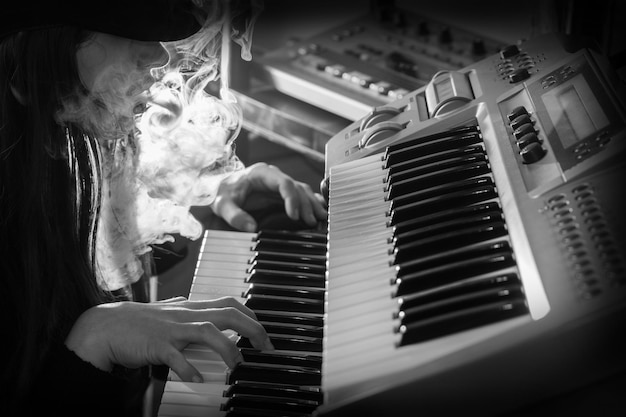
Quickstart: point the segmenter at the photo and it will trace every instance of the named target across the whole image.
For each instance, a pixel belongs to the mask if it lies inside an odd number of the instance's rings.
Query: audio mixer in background
[[[261,79],[282,93],[352,121],[359,119],[374,107],[389,103],[426,84],[441,70],[458,70],[497,52],[507,43],[471,32],[395,6],[389,2],[374,2],[365,14],[298,42],[290,43],[255,58]]]

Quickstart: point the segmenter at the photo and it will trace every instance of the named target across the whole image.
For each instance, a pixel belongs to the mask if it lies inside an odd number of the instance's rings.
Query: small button
[[[508,59],[520,53],[520,51],[517,45],[510,45],[500,50],[500,55],[502,59]]]

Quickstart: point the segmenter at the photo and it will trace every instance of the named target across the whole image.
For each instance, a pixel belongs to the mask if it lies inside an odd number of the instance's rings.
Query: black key
[[[255,269],[259,269],[277,271],[285,271],[297,273],[309,273],[321,275],[323,276],[326,271],[325,265],[314,265],[306,263],[299,263],[297,262],[265,260],[258,259],[253,261],[249,269],[250,272]]]
[[[401,326],[399,330],[402,336],[398,346],[404,346],[479,327],[522,315],[528,313],[528,308],[525,300],[514,300],[516,301],[502,303],[498,302],[468,309],[458,311],[428,320]]]
[[[228,378],[228,384],[232,384],[238,380],[249,381],[272,382],[305,386],[308,385],[321,385],[321,372],[319,369],[302,367],[280,367],[272,365],[254,364],[249,364],[244,362],[238,364],[230,372]]]
[[[229,385],[224,394],[225,397],[229,397],[235,394],[242,394],[263,395],[287,398],[293,398],[314,401],[320,404],[323,402],[323,394],[320,389],[312,387],[305,387],[294,385],[244,381],[235,381],[235,384]]]
[[[277,230],[263,230],[258,232],[257,236],[257,240],[270,239],[276,239],[293,240],[313,242],[327,244],[327,235],[324,233],[309,232],[299,231]]]
[[[425,290],[465,279],[470,277],[497,271],[516,264],[510,250],[497,250],[492,253],[469,259],[465,259],[448,264],[438,265],[431,268],[421,269],[416,272],[405,275],[396,279],[397,288],[396,293],[397,296],[409,294]]]
[[[295,262],[304,264],[319,265],[325,266],[327,258],[326,255],[305,255],[287,252],[256,251],[250,263],[254,262],[256,260],[272,261],[291,262]]]
[[[325,278],[319,274],[307,273],[300,273],[296,274],[292,272],[284,271],[274,271],[261,269],[257,268],[252,271],[248,277],[247,276],[244,282],[251,283],[298,286],[320,288],[325,288]]]
[[[254,294],[248,297],[244,304],[249,308],[253,310],[261,310],[278,311],[304,313],[324,314],[324,304],[323,300],[315,300],[303,298],[287,297]]]
[[[276,350],[294,351],[301,352],[322,352],[323,343],[321,338],[299,337],[292,337],[279,335],[269,334],[270,339]],[[249,339],[245,337],[241,337],[237,343],[237,347],[244,349],[254,349]]]
[[[524,294],[520,285],[513,286],[485,289],[481,291],[458,295],[447,299],[425,304],[407,309],[402,307],[398,315],[401,325],[406,325],[429,319],[456,311],[490,304],[496,302],[502,302],[520,300],[525,300]]]
[[[324,300],[325,289],[315,288],[309,288],[297,287],[295,288],[287,286],[279,286],[259,284],[251,284],[249,288],[243,293],[243,297],[256,294],[265,295],[305,298],[317,300]]]
[[[457,149],[483,141],[478,133],[479,129],[477,126],[466,126],[425,136],[415,138],[399,143],[394,144],[386,148],[383,158],[385,162],[385,168],[392,166],[400,162],[415,158],[425,154],[433,153],[449,149]]]
[[[287,411],[303,413],[311,413],[316,409],[319,404],[313,401],[291,398],[264,396],[245,394],[235,394],[228,398],[226,403],[221,405],[221,410],[228,410],[240,408],[248,408],[253,409],[279,411],[277,412]]]
[[[296,327],[292,325],[274,324],[266,322],[260,321],[260,322],[268,333],[284,335],[287,335],[295,337],[304,336],[308,337],[323,338],[323,327]]]
[[[481,204],[473,205],[465,207],[450,208],[435,212],[427,215],[406,220],[406,221],[396,223],[394,227],[394,233],[404,230],[412,230],[430,225],[447,221],[461,217],[471,216],[488,212],[495,211],[501,212],[501,208],[497,202],[489,202]]]
[[[299,315],[288,313],[266,312],[255,312],[258,321],[265,323],[292,324],[298,326],[323,327],[324,323],[323,317],[312,315]]]
[[[464,179],[471,178],[486,174],[490,172],[490,168],[488,163],[484,161],[480,161],[472,164],[457,166],[453,166],[412,178],[392,183],[389,187],[385,196],[385,201],[393,200],[413,193],[422,190],[430,189],[448,184],[453,184]]]
[[[439,160],[422,162],[416,166],[400,170],[398,169],[389,169],[386,180],[389,185],[392,185],[399,182],[434,173],[448,169],[448,168],[471,164],[481,161],[486,161],[486,155],[481,152],[475,152],[461,155],[453,155],[445,159]]]
[[[488,177],[482,177],[478,178],[473,178],[435,186],[429,188],[417,190],[410,193],[398,196],[391,201],[391,211],[400,209],[404,206],[411,205],[417,203],[423,204],[424,202],[454,194],[458,192],[466,192],[481,187],[490,186],[495,188],[492,179]]]
[[[397,277],[401,277],[436,267],[448,265],[461,261],[474,259],[481,256],[504,252],[512,252],[510,245],[508,241],[503,240],[491,243],[487,243],[474,247],[456,248],[451,250],[439,251],[427,256],[420,256],[408,261],[400,263],[396,268]]]
[[[461,295],[480,291],[491,288],[503,288],[513,285],[522,286],[521,281],[515,272],[488,277],[472,278],[452,283],[448,285],[438,287],[430,291],[416,293],[401,297],[398,301],[401,309],[407,309],[452,298]]]
[[[417,201],[410,204],[393,209],[390,214],[389,224],[394,225],[418,217],[427,216],[439,211],[449,209],[452,207],[460,207],[467,206],[478,203],[497,197],[497,193],[495,187],[491,185],[472,187],[472,188],[444,195],[435,196],[421,201]]]
[[[391,176],[400,176],[405,172],[409,172],[413,169],[422,166],[435,163],[441,161],[445,161],[454,158],[462,157],[466,155],[475,153],[480,154],[485,152],[480,144],[459,149],[452,149],[432,154],[425,154],[410,160],[398,163],[388,168],[383,182],[388,183]]]
[[[398,264],[435,253],[456,249],[476,243],[485,242],[494,238],[505,236],[507,232],[504,221],[498,221],[476,226],[472,225],[452,231],[446,233],[423,237],[419,239],[398,245],[393,251],[394,259],[394,263]]]
[[[272,364],[284,366],[294,366],[321,369],[322,363],[322,358],[318,356],[306,355],[283,354],[275,352],[262,352],[253,350],[243,349],[241,352],[246,363],[268,364]]]
[[[427,225],[419,224],[420,227],[406,227],[402,228],[396,227],[393,236],[389,242],[395,245],[401,245],[412,242],[427,237],[459,230],[460,228],[470,225],[480,225],[496,221],[500,221],[503,219],[501,211],[491,211],[477,214],[471,213],[466,216],[458,216],[441,222],[431,223]]]
[[[325,255],[327,251],[327,247],[326,243],[312,242],[305,242],[297,240],[293,240],[287,239],[288,240],[276,239],[264,239],[256,242],[251,249],[254,251],[279,251],[292,252],[305,255]]]

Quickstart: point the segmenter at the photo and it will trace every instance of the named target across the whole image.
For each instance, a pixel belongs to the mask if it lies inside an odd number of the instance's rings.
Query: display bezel
[[[612,104],[608,94],[587,60],[584,53],[574,59],[535,81],[528,86],[528,91],[533,99],[536,115],[544,129],[544,132],[556,159],[560,164],[562,171],[566,171],[595,154],[601,151],[611,138],[613,134],[623,128],[623,122]],[[608,121],[605,126],[570,144],[568,138],[561,138],[557,129],[544,102],[544,96],[554,94],[554,90],[575,79],[575,77],[580,77],[587,85],[587,90],[591,91],[596,102],[588,104],[597,107],[593,110],[603,112],[603,117]]]

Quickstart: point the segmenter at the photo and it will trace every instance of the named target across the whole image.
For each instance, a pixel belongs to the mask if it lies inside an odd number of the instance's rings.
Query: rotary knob
[[[522,114],[511,121],[510,124],[511,129],[515,131],[525,124],[532,124],[532,122],[529,115],[527,114]]]
[[[524,164],[531,164],[536,162],[543,158],[547,152],[545,148],[542,147],[540,143],[536,142],[532,142],[526,146],[520,151],[520,155]]]
[[[539,139],[536,133],[532,132],[533,133],[528,133],[524,135],[519,139],[516,142],[520,150],[521,150],[533,143],[538,143]]]
[[[517,140],[521,139],[524,135],[526,135],[530,133],[535,133],[532,123],[526,123],[524,124],[523,124],[513,131],[513,135]]]

